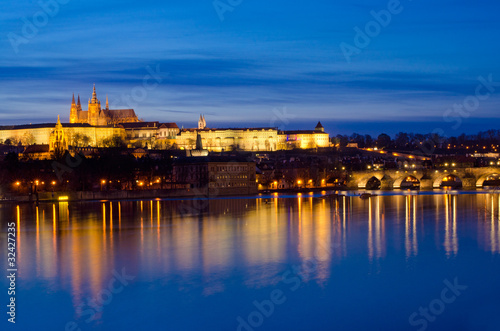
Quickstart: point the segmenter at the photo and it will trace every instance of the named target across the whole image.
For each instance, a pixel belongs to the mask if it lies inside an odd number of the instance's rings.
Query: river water
[[[0,204],[0,217],[2,224],[2,267],[7,275],[7,223],[15,223],[17,237],[16,318],[15,330],[312,330],[500,330],[500,194],[477,193],[435,194],[373,196],[368,199],[352,196],[332,198],[317,194],[200,200],[109,201],[43,203],[38,206],[27,204]],[[7,320],[8,280],[2,276],[2,325],[12,326]]]

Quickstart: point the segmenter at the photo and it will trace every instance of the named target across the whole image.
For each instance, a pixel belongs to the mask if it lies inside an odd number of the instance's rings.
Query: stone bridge
[[[492,175],[500,176],[500,167],[464,168],[458,168],[453,167],[444,169],[405,169],[377,170],[367,171],[356,171],[352,172],[348,182],[348,187],[354,189],[364,189],[370,180],[374,178],[380,181],[380,189],[397,189],[401,188],[401,184],[410,177],[414,181],[418,180],[421,189],[426,189],[439,188],[444,180],[449,180],[450,176],[458,182],[461,181],[463,188],[471,188],[482,187],[485,180]]]

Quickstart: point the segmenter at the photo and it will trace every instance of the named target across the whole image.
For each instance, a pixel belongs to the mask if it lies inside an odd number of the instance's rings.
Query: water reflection
[[[405,247],[406,257],[415,256],[418,254],[418,243],[417,220],[417,200],[416,196],[407,195],[405,198]]]
[[[293,198],[272,197],[267,199],[224,199],[181,201],[136,201],[72,203],[64,202],[52,204],[0,206],[0,216],[4,219],[15,218],[17,224],[19,267],[21,276],[28,280],[42,279],[53,283],[54,288],[70,291],[75,313],[85,302],[85,298],[97,296],[111,278],[113,270],[125,266],[130,274],[140,275],[146,280],[175,278],[179,288],[191,287],[195,279],[201,285],[203,295],[209,296],[226,290],[226,279],[237,273],[246,287],[254,288],[277,284],[285,264],[299,265],[314,260],[316,267],[307,271],[303,279],[323,284],[332,277],[332,268],[350,256],[365,256],[367,260],[378,265],[386,259],[390,248],[396,255],[403,246],[401,263],[408,263],[408,259],[417,256],[425,247],[434,245],[438,255],[441,251],[448,259],[460,254],[459,238],[474,236],[478,246],[484,250],[496,254],[500,253],[500,194],[482,194],[466,196],[447,195],[425,196],[376,196],[364,201],[356,197],[320,198],[304,195]]]
[[[377,196],[369,200],[368,221],[368,256],[371,261],[382,258],[385,254],[385,220],[384,215],[381,211],[381,197]]]
[[[458,250],[457,225],[457,196],[444,195],[445,203],[445,232],[444,246],[447,256],[449,257],[456,254]]]
[[[484,222],[478,224],[478,231],[480,236],[479,241],[483,242],[483,250],[490,251],[496,253],[500,253],[500,194],[489,194],[488,199],[484,199],[484,201],[479,201],[478,204],[482,204],[482,208],[480,208],[478,213],[480,217],[484,219]]]

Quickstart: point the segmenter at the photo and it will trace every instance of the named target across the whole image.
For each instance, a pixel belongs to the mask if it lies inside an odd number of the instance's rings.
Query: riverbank
[[[293,197],[299,194],[311,194],[315,196],[341,196],[354,197],[366,194],[373,196],[412,195],[473,194],[500,193],[499,188],[483,189],[457,189],[445,190],[441,189],[419,190],[351,190],[344,188],[329,188],[310,188],[279,190],[267,190],[249,194],[248,192],[225,194],[210,192],[206,189],[176,189],[154,190],[120,191],[98,191],[94,192],[90,191],[64,192],[38,192],[38,200],[36,195],[26,196],[28,195],[8,196],[0,200],[0,203],[23,203],[42,202],[85,201],[108,200],[132,200],[155,199],[190,199],[201,198],[205,199],[255,197],[258,198]]]
[[[156,190],[143,190],[101,191],[94,191],[56,192],[38,192],[38,194],[24,195],[15,195],[7,196],[2,200],[0,202],[36,202],[65,201],[105,200],[119,200],[142,199],[167,198],[183,198],[206,197],[210,195],[207,189],[162,189]]]

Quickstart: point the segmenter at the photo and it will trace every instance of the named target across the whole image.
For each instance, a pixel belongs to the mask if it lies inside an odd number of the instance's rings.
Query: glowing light
[[[101,180],[101,183],[104,184],[106,183],[106,180],[102,179],[104,180]]]
[[[18,186],[20,185],[20,182],[18,181],[14,184]]]
[[[60,201],[65,201],[69,199],[69,197],[67,196],[59,196],[58,199]]]
[[[56,182],[54,181],[51,182],[52,185],[56,185]]]

